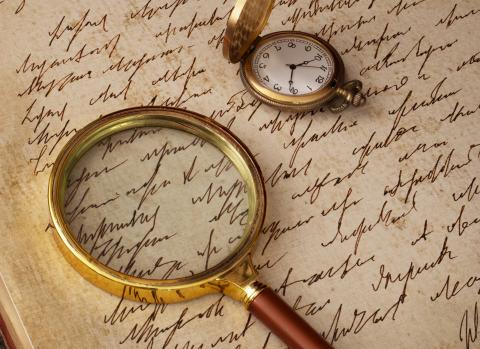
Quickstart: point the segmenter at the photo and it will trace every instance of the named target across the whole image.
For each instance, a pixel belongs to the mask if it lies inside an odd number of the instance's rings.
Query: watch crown
[[[354,94],[351,103],[353,106],[357,107],[364,104],[366,102],[366,98],[361,92],[357,92],[355,93]]]
[[[352,80],[344,84],[341,88],[337,88],[336,92],[337,96],[330,102],[329,109],[333,112],[337,113],[342,111],[346,109],[350,105],[357,107],[363,105],[366,101],[366,97],[361,93],[362,85],[360,81],[356,80]]]

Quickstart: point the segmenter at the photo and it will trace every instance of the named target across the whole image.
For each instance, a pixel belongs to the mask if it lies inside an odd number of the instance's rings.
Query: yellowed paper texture
[[[282,348],[286,347],[238,303],[216,294],[180,305],[148,305],[114,297],[90,284],[68,265],[54,243],[46,194],[50,169],[60,149],[75,132],[91,121],[119,109],[143,105],[171,106],[199,112],[230,128],[251,149],[263,171],[268,198],[267,217],[253,257],[263,281],[269,285],[337,348],[479,348],[480,236],[480,139],[478,78],[480,73],[480,5],[477,1],[417,0],[278,0],[263,34],[283,30],[300,30],[324,37],[339,51],[345,64],[347,79],[362,79],[368,100],[365,106],[335,114],[325,111],[310,113],[283,112],[259,103],[244,89],[238,73],[240,65],[227,63],[221,52],[223,35],[234,1],[155,0],[135,1],[58,1],[0,0],[0,102],[1,177],[0,182],[0,269],[35,348]],[[108,150],[112,159],[122,159],[122,150],[112,144]],[[210,245],[203,258],[210,257],[215,246]]]

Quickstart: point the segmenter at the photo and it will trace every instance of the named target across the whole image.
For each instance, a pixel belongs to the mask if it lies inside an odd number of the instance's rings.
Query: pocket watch
[[[336,50],[327,42],[316,36],[301,31],[284,31],[274,32],[261,37],[260,34],[265,26],[274,4],[274,0],[238,0],[228,20],[223,45],[223,55],[232,63],[240,62],[240,73],[241,79],[246,89],[258,99],[267,104],[277,108],[298,111],[315,110],[327,105],[332,112],[340,112],[350,105],[359,106],[365,102],[365,98],[361,92],[362,84],[358,79],[344,83],[344,67],[342,59]]]

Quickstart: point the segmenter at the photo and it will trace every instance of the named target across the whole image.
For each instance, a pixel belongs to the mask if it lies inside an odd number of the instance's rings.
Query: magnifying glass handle
[[[274,292],[268,286],[250,303],[248,310],[257,318],[261,321],[291,349],[333,349],[333,347],[328,343],[306,322],[289,306]]]

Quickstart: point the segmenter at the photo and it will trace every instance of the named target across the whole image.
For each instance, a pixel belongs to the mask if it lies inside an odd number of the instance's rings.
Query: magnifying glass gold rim
[[[162,107],[137,107],[114,112],[90,123],[75,134],[61,150],[53,166],[50,178],[48,193],[50,214],[55,230],[54,236],[60,249],[65,257],[80,274],[95,285],[109,292],[126,298],[156,303],[172,303],[198,297],[210,293],[222,291],[243,284],[240,291],[229,291],[236,298],[254,297],[245,294],[245,286],[255,279],[256,273],[251,263],[250,254],[264,221],[266,201],[264,184],[260,169],[253,156],[245,145],[227,129],[210,119],[199,114],[181,109]],[[194,135],[215,146],[231,160],[243,178],[247,187],[249,209],[247,222],[242,240],[230,256],[208,270],[191,276],[164,280],[139,278],[119,272],[101,263],[91,256],[78,242],[65,220],[63,203],[69,172],[86,151],[103,139],[116,133],[139,127],[163,127],[183,131]],[[259,291],[258,287],[249,291],[255,293]]]

